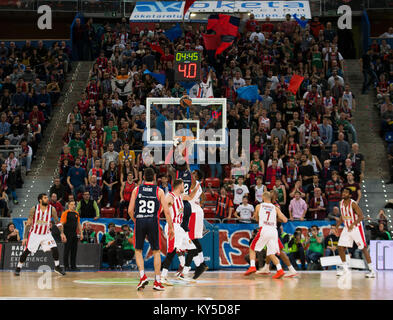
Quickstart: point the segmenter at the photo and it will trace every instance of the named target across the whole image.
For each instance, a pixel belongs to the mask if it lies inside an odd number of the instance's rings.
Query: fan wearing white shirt
[[[257,39],[257,41],[262,44],[265,42],[265,37],[263,33],[261,32],[259,26],[258,28],[257,26],[256,31],[252,32],[250,37],[249,39],[252,43],[256,37]]]
[[[243,196],[247,195],[249,194],[249,190],[247,186],[242,184],[244,183],[244,178],[243,176],[239,176],[238,179],[238,184],[234,184],[233,187],[234,193],[234,197],[233,202],[235,206],[241,204]]]
[[[251,223],[251,218],[253,214],[254,210],[254,206],[248,203],[248,197],[246,194],[242,199],[242,204],[239,205],[236,210],[234,214],[235,217],[240,219],[239,222],[242,223]]]
[[[245,80],[242,78],[241,77],[241,73],[238,71],[237,71],[234,78],[233,79],[233,83],[235,90],[236,90],[241,87],[245,86],[246,84]]]

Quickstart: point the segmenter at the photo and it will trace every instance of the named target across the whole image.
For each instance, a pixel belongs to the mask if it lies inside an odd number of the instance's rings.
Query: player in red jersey
[[[362,250],[368,265],[369,272],[366,275],[367,278],[375,278],[376,275],[372,267],[370,255],[367,249],[364,230],[362,223],[364,216],[362,211],[356,202],[351,199],[352,192],[350,188],[344,188],[342,192],[342,200],[340,203],[340,209],[341,215],[336,224],[337,229],[344,222],[344,227],[339,239],[338,246],[339,255],[342,261],[343,270],[338,271],[337,275],[339,276],[347,274],[350,272],[345,253],[345,248],[352,248],[354,241],[357,245],[358,249]]]
[[[19,262],[15,271],[15,275],[19,277],[21,269],[29,254],[34,253],[38,250],[40,245],[44,252],[51,250],[55,265],[55,272],[61,275],[65,275],[64,271],[60,266],[58,249],[55,241],[52,236],[50,229],[50,223],[52,218],[59,229],[61,233],[61,238],[64,243],[66,238],[63,232],[63,225],[58,220],[56,209],[50,205],[48,196],[44,193],[38,195],[38,205],[30,209],[30,213],[26,225],[22,244],[26,247],[20,258]]]

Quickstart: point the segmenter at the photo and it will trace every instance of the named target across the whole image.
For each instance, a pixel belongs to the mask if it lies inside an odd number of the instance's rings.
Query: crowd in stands
[[[13,204],[18,204],[18,199],[15,190],[23,185],[23,177],[22,170],[28,174],[31,169],[31,164],[34,160],[41,141],[52,115],[56,108],[65,79],[66,74],[70,68],[70,51],[65,42],[54,42],[52,46],[48,47],[44,45],[43,41],[38,41],[37,45],[32,45],[30,41],[25,41],[24,45],[18,46],[13,41],[6,44],[3,40],[0,44],[0,138],[1,154],[0,159],[1,163],[0,178],[0,204],[1,216],[9,216],[8,197],[12,197]]]
[[[376,104],[381,117],[381,135],[385,140],[387,144],[387,148],[390,171],[390,179],[389,184],[393,183],[393,100],[393,49],[388,42],[389,38],[392,38],[393,27],[390,27],[388,31],[381,35],[379,41],[376,38],[372,43],[366,54],[364,54],[361,60],[363,65],[364,81],[364,87],[366,90],[371,86],[375,93]]]
[[[292,220],[318,220],[332,218],[337,212],[342,188],[346,186],[353,190],[353,199],[359,202],[361,195],[359,183],[363,178],[365,162],[357,144],[356,129],[352,124],[356,101],[344,73],[344,59],[338,49],[338,37],[330,22],[324,25],[316,18],[301,27],[289,14],[284,22],[256,21],[252,14],[233,45],[214,59],[210,59],[203,45],[204,25],[186,25],[183,36],[171,42],[158,22],[152,30],[132,28],[126,23],[104,26],[105,32],[94,33],[100,52],[91,71],[87,86],[78,103],[68,117],[59,164],[60,175],[51,190],[56,190],[58,201],[65,205],[69,197],[79,198],[83,217],[99,217],[104,209],[112,210],[112,216],[128,218],[126,209],[132,189],[142,182],[143,168],[152,167],[156,171],[161,186],[166,192],[170,190],[171,179],[166,165],[142,162],[143,133],[146,126],[146,112],[145,101],[146,97],[180,97],[187,92],[174,78],[173,60],[175,51],[196,50],[203,54],[202,77],[211,76],[214,96],[228,98],[228,129],[251,129],[251,146],[242,146],[243,150],[249,148],[251,163],[245,166],[239,163],[204,165],[206,197],[205,212],[207,217],[226,218],[238,218],[240,222],[250,222],[253,209],[260,200],[264,190],[275,190],[283,211]],[[238,98],[236,91],[239,87],[256,84],[262,99],[254,103]],[[294,73],[305,77],[298,91],[294,95],[288,89],[290,79]],[[112,85],[114,78],[130,86],[130,92],[123,92]],[[147,68],[150,72],[165,75],[166,80],[163,86],[152,75],[144,73]],[[209,152],[217,152],[213,147]]]

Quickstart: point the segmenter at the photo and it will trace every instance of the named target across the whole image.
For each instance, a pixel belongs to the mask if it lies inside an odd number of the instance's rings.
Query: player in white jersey
[[[279,260],[275,255],[280,253],[278,242],[277,219],[281,222],[286,223],[287,219],[282,213],[280,209],[271,202],[271,195],[268,191],[263,194],[263,203],[257,205],[254,215],[255,220],[259,221],[259,232],[250,245],[250,268],[243,274],[247,276],[257,271],[255,264],[256,255],[255,251],[261,251],[266,245],[267,249],[267,254],[276,267],[277,271],[273,278],[278,279],[285,275]]]
[[[192,261],[194,261],[196,267],[193,279],[196,280],[202,273],[208,269],[208,268],[204,261],[202,246],[199,240],[203,238],[204,214],[203,210],[200,205],[200,201],[204,202],[205,198],[200,181],[202,179],[202,175],[199,170],[195,170],[192,174],[192,182],[191,189],[192,191],[196,190],[194,197],[189,201],[191,205],[192,212],[189,221],[188,227],[189,231],[188,232],[189,237],[196,247],[196,249],[188,251],[185,261],[185,265],[182,271],[177,277],[184,280],[192,280],[188,278],[188,274],[191,268]]]
[[[336,274],[339,276],[344,275],[350,272],[345,253],[346,248],[352,248],[354,241],[357,245],[358,249],[362,250],[368,265],[369,272],[366,275],[367,278],[375,278],[375,273],[372,267],[370,255],[368,251],[362,221],[364,218],[363,212],[355,201],[351,199],[352,191],[348,188],[344,188],[342,192],[342,200],[340,203],[340,209],[341,215],[336,224],[337,228],[344,222],[344,227],[339,239],[338,246],[339,255],[342,261],[343,270],[341,270]]]
[[[61,233],[61,239],[63,243],[67,240],[63,232],[63,225],[59,223],[56,210],[49,203],[49,197],[43,193],[38,195],[38,205],[30,209],[30,213],[25,227],[24,238],[22,242],[23,246],[27,246],[20,257],[20,259],[15,271],[15,275],[19,277],[21,269],[29,254],[37,251],[40,245],[44,252],[51,250],[55,265],[55,272],[61,275],[65,275],[64,271],[60,266],[58,249],[55,241],[52,236],[50,229],[50,222],[52,218],[59,229]]]
[[[174,236],[171,240],[167,236],[167,254],[162,264],[161,281],[162,285],[172,285],[167,278],[168,270],[171,263],[178,250],[192,250],[197,248],[195,246],[189,238],[188,234],[182,227],[184,209],[183,200],[187,200],[188,201],[193,198],[197,190],[193,190],[189,195],[184,195],[184,183],[182,179],[176,179],[173,184],[173,191],[168,193],[166,197],[173,224]],[[165,227],[165,233],[167,234],[168,224]]]

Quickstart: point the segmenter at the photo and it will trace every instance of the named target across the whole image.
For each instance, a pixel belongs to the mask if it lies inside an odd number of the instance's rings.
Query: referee
[[[78,243],[78,234],[80,234],[80,239],[83,240],[83,231],[80,222],[80,216],[76,209],[76,204],[74,200],[70,200],[68,204],[68,209],[62,213],[60,222],[63,224],[64,232],[67,240],[65,244],[64,251],[64,268],[68,271],[80,271],[76,266],[76,259]],[[68,267],[71,265],[71,268]]]

